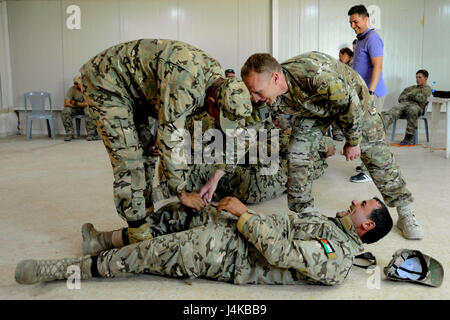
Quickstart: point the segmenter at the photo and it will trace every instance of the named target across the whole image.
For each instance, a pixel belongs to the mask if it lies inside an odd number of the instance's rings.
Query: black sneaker
[[[368,182],[372,181],[372,179],[369,174],[364,172],[360,172],[359,174],[355,175],[350,178],[350,181],[354,183],[361,183]]]
[[[333,136],[333,140],[338,141],[344,141],[345,139],[345,138],[342,134],[338,133],[334,135]]]

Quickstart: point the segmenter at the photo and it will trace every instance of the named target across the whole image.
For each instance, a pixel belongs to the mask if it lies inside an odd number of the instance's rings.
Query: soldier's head
[[[241,69],[241,76],[251,95],[254,102],[262,101],[272,105],[278,96],[288,91],[288,87],[281,66],[276,59],[267,53],[257,53],[249,57]]]
[[[78,75],[74,77],[73,80],[74,86],[79,90],[81,90],[81,77]]]
[[[235,77],[235,71],[232,69],[229,69],[225,70],[225,75],[227,78],[231,78]]]
[[[348,210],[344,212],[339,212],[336,217],[342,217],[349,215],[352,221],[356,231],[363,243],[372,243],[377,241],[384,237],[391,229],[393,224],[392,219],[388,210],[384,203],[376,197],[369,200],[359,201],[353,200]]]
[[[350,48],[346,47],[341,49],[340,48],[339,55],[339,59],[342,63],[347,64],[348,64],[353,56],[353,52]]]
[[[355,6],[354,6],[348,11],[349,21],[351,27],[355,32],[358,35],[363,33],[368,29],[369,25],[369,14],[365,6],[363,5],[357,5]]]
[[[427,81],[429,74],[427,70],[421,69],[416,72],[416,82],[418,86],[423,86],[427,84]]]
[[[236,78],[229,78],[225,79],[219,79],[209,88],[206,100],[208,104],[208,113],[217,120],[218,120],[223,131],[241,128],[245,126],[245,118],[251,115],[252,111],[251,99],[250,94],[244,83]]]

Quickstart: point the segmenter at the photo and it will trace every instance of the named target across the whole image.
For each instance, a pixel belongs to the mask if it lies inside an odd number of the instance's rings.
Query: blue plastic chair
[[[51,97],[50,93],[46,92],[28,92],[24,94],[24,105],[27,115],[27,140],[31,139],[32,131],[32,120],[39,120],[43,119],[47,120],[48,137],[55,139],[55,133],[53,116],[52,111],[53,111],[52,106]],[[49,102],[50,112],[48,112],[45,108],[47,97]],[[28,101],[31,108],[31,114],[28,114]]]
[[[428,123],[426,115],[426,109],[428,108],[425,108],[422,113],[420,117],[418,118],[418,122],[421,118],[424,122],[425,126],[425,130],[427,142],[429,142],[429,138]],[[392,134],[391,141],[394,141],[395,134],[396,128],[396,124],[397,120],[396,119],[393,123],[392,130]],[[414,135],[413,142],[415,144],[419,143],[418,142],[418,129],[417,129]],[[399,119],[405,119],[401,117],[400,117]]]

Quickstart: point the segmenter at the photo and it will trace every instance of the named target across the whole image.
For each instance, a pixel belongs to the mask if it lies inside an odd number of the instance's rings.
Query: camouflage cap
[[[442,283],[444,275],[444,271],[442,265],[435,259],[416,250],[402,249],[398,249],[393,255],[392,259],[384,269],[384,272],[387,278],[396,281],[404,281],[426,285],[435,287],[439,287]]]
[[[79,83],[77,84],[81,84],[81,79],[80,75],[78,75],[73,78],[73,83],[75,84]]]
[[[243,81],[236,78],[227,78],[218,85],[215,96],[218,105],[220,109],[220,124],[223,131],[230,129],[234,130],[245,126],[245,118],[251,115],[252,111],[251,97],[249,92]]]

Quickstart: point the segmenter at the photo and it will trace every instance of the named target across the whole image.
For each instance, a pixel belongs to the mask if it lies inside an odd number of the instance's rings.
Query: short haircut
[[[429,74],[427,70],[423,69],[421,69],[417,71],[416,74],[416,76],[419,72],[420,73],[426,78],[428,78]]]
[[[350,16],[354,14],[358,14],[361,17],[369,17],[369,14],[365,6],[361,4],[362,5],[357,5],[352,7],[348,12],[348,16]]]
[[[346,47],[339,50],[341,51],[338,51],[342,54],[346,54],[350,56],[351,57],[353,57],[353,52],[350,48]]]
[[[273,56],[268,53],[257,53],[250,56],[244,64],[241,69],[241,77],[249,76],[251,72],[255,72],[259,74],[266,73],[281,72],[282,70],[281,66],[278,62]]]
[[[352,43],[354,46],[357,42],[357,39],[354,39]]]
[[[382,206],[380,208],[374,209],[372,211],[368,218],[374,222],[375,222],[375,227],[364,234],[361,238],[362,242],[368,244],[373,243],[379,240],[389,233],[392,228],[393,224],[389,211],[385,205],[381,200],[376,197],[373,198]]]

